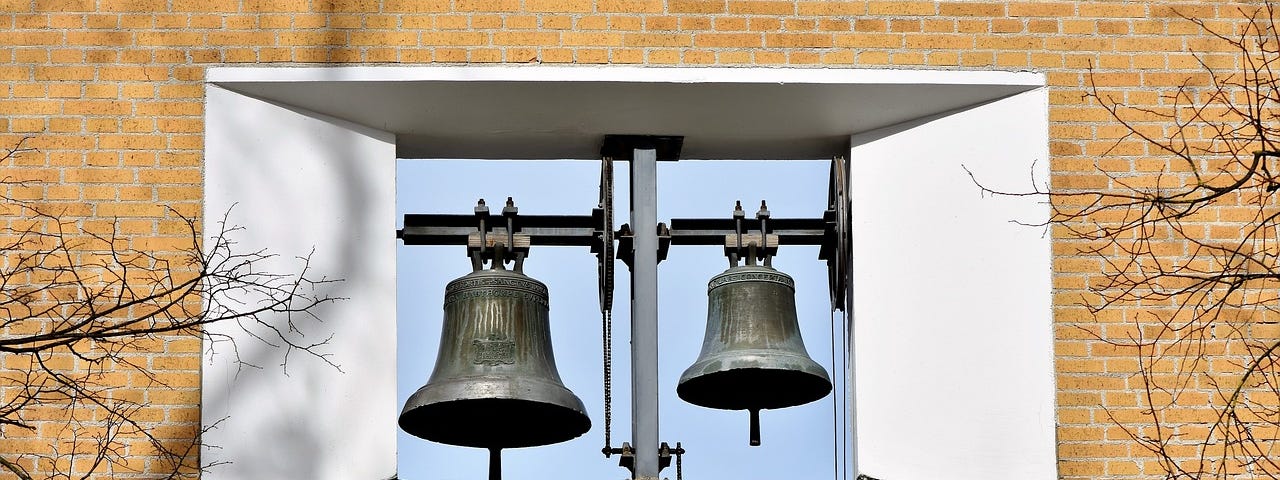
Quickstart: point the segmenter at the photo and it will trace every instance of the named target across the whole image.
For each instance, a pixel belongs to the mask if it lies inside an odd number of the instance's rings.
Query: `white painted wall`
[[[1016,225],[1011,220],[1044,221],[1049,209],[1037,198],[984,198],[962,167],[968,167],[983,184],[1007,191],[1027,191],[1048,179],[1047,94],[1043,88],[960,112],[856,136],[852,139],[853,267],[858,453],[861,473],[888,480],[979,479],[1056,479],[1054,388],[1049,235],[1041,229]]]
[[[347,299],[318,311],[324,323],[302,323],[306,342],[332,338],[324,350],[342,370],[296,352],[289,356],[286,371],[280,367],[283,351],[263,345],[233,323],[211,325],[209,333],[234,339],[239,357],[263,368],[239,368],[229,344],[206,342],[202,392],[202,424],[214,427],[203,435],[202,465],[214,465],[204,480],[237,479],[382,480],[395,473],[395,421],[399,408],[395,403],[395,298],[394,137],[389,134],[261,101],[209,85],[207,95],[205,165],[205,232],[217,232],[217,222],[230,209],[229,223],[245,227],[233,236],[241,253],[265,249],[279,256],[262,265],[271,272],[297,272],[300,257],[311,253],[312,278],[345,279],[326,287],[326,293]]]

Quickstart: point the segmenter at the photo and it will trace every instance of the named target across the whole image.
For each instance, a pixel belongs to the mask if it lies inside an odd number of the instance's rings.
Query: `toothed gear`
[[[849,283],[849,264],[851,256],[851,217],[848,187],[848,163],[844,157],[835,157],[832,161],[828,202],[836,214],[836,250],[828,264],[829,282],[830,292],[833,309],[847,310],[846,295]]]

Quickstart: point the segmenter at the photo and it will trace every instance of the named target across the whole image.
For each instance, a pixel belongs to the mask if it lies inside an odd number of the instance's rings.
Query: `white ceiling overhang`
[[[683,159],[817,159],[847,152],[850,135],[963,110],[1045,86],[1043,74],[1022,72],[844,69],[593,67],[502,66],[498,67],[361,67],[213,68],[207,75],[210,83],[245,95],[289,107],[314,112],[395,134],[399,158],[478,158],[495,159],[598,158],[603,137],[608,134],[684,135]]]

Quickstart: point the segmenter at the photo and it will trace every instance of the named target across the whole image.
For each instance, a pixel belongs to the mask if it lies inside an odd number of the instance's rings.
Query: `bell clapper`
[[[501,448],[489,448],[490,455],[489,458],[489,480],[501,480]]]
[[[750,429],[749,436],[750,434],[749,445],[752,446],[760,446],[761,444],[759,409],[750,409]]]

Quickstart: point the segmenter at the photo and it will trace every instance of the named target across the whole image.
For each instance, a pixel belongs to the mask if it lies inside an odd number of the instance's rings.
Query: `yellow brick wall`
[[[11,192],[64,212],[87,230],[108,231],[112,221],[139,248],[152,248],[155,239],[183,239],[181,215],[200,215],[204,79],[207,67],[237,64],[407,63],[629,64],[695,66],[760,66],[1034,70],[1048,74],[1052,187],[1060,189],[1109,185],[1094,169],[1099,155],[1114,144],[1118,128],[1099,107],[1082,99],[1090,78],[1104,89],[1138,104],[1158,104],[1157,92],[1191,79],[1194,85],[1208,81],[1190,51],[1213,52],[1220,47],[1179,14],[1205,19],[1210,27],[1229,33],[1238,27],[1241,8],[1255,9],[1258,2],[1080,1],[1021,1],[535,0],[0,0],[0,147],[30,137],[25,145],[39,149],[3,166],[3,177],[38,182]],[[1060,474],[1064,478],[1151,478],[1159,467],[1116,426],[1107,409],[1121,421],[1140,420],[1132,354],[1096,338],[1122,335],[1134,313],[1121,308],[1096,320],[1077,306],[1089,277],[1101,267],[1095,259],[1078,256],[1059,231],[1054,264]],[[174,389],[151,387],[141,378],[126,378],[149,405],[148,421],[178,441],[198,434],[198,339],[170,338],[137,355],[168,374]],[[40,449],[58,435],[53,429],[25,432],[0,426],[0,455]],[[1125,171],[1142,167],[1135,157],[1114,157],[1109,167]],[[1216,53],[1209,61],[1230,67],[1236,58]],[[139,448],[137,468],[157,469]],[[37,473],[48,466],[27,464]],[[0,479],[16,478],[0,469]]]

